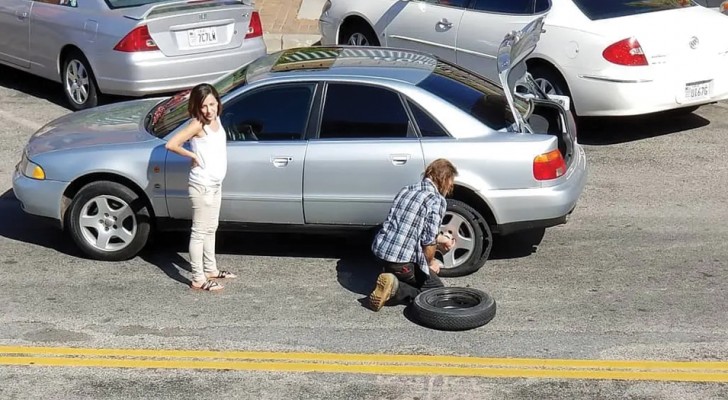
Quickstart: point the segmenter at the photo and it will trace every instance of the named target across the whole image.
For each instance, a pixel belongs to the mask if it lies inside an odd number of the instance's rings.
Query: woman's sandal
[[[207,275],[208,280],[209,279],[216,279],[237,278],[237,275],[232,272],[224,270],[220,270],[217,275],[211,275],[213,276]]]
[[[199,290],[214,291],[222,290],[224,287],[218,283],[214,281],[206,280],[203,284],[199,286],[194,286],[196,285],[192,284],[189,286],[193,289]]]

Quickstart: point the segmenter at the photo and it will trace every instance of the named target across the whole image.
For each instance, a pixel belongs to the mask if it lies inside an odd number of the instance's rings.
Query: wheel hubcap
[[[73,59],[67,65],[65,76],[65,89],[69,96],[75,103],[80,105],[85,103],[87,101],[89,94],[89,78],[87,70],[79,60]]]
[[[438,251],[436,256],[443,264],[443,268],[454,268],[459,266],[466,262],[474,255],[473,250],[475,246],[474,239],[474,230],[472,224],[459,214],[451,212],[447,212],[443,220],[440,230],[443,232],[452,232],[455,239],[455,246],[451,250],[444,254]]]
[[[349,38],[348,42],[347,43],[348,45],[363,46],[368,46],[370,45],[365,35],[361,33],[353,33]]]
[[[553,84],[547,80],[542,78],[538,78],[534,80],[536,83],[543,92],[547,94],[558,94]]]
[[[136,218],[129,204],[116,196],[101,195],[90,200],[82,207],[79,219],[79,223],[83,239],[93,248],[103,251],[118,251],[128,246],[135,237],[137,230],[137,223]]]

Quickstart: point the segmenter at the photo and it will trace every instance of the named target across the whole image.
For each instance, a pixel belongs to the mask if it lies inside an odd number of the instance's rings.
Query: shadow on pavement
[[[578,118],[578,142],[585,145],[609,145],[637,141],[702,127],[707,125],[711,122],[695,113],[681,114],[674,112],[663,112],[641,116],[619,117],[600,117]]]
[[[39,218],[28,214],[23,211],[19,202],[11,189],[0,195],[0,231],[0,237],[4,237],[16,241],[28,243],[55,250],[61,253],[75,257],[83,257],[82,253],[77,248],[70,237],[54,226],[52,221]]]
[[[63,93],[63,88],[61,84],[6,66],[0,66],[0,86],[19,91],[31,96],[44,99],[57,105],[70,110],[66,99]]]

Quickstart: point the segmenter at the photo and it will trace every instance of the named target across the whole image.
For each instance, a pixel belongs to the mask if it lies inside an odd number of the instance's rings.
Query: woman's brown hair
[[[424,174],[425,178],[430,178],[438,189],[438,190],[443,196],[447,196],[452,192],[453,188],[451,185],[458,173],[457,169],[449,160],[442,158],[432,161],[427,167]]]
[[[201,110],[202,104],[208,95],[212,94],[218,103],[217,112],[218,117],[222,111],[222,104],[218,92],[212,85],[205,83],[199,84],[191,89],[188,105],[188,109],[189,115],[204,123],[205,119],[204,115]]]

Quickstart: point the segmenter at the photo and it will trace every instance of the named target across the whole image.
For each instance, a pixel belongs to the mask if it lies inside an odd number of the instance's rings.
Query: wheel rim
[[[129,204],[116,196],[102,195],[91,199],[82,207],[79,219],[79,224],[82,236],[86,243],[97,250],[109,252],[123,249],[131,244],[137,232],[138,224],[134,213]]]
[[[88,73],[82,62],[76,59],[73,59],[69,61],[66,69],[64,82],[65,86],[65,90],[74,103],[81,105],[85,103],[89,97],[90,85]]]
[[[544,93],[549,94],[559,94],[553,84],[547,80],[543,78],[536,78],[535,81],[538,86]]]
[[[353,33],[349,38],[347,43],[348,45],[363,46],[369,46],[370,44],[368,40],[364,34],[360,33]]]
[[[469,293],[461,293],[453,294],[447,293],[449,294],[442,294],[426,300],[428,304],[434,307],[444,309],[463,309],[472,308],[480,304],[481,300],[479,297]]]
[[[473,252],[475,246],[474,237],[474,229],[472,224],[461,215],[453,212],[447,211],[440,229],[443,232],[452,232],[455,239],[455,245],[451,250],[444,254],[438,251],[436,256],[443,264],[442,268],[448,269],[458,267],[466,262],[474,255]]]

